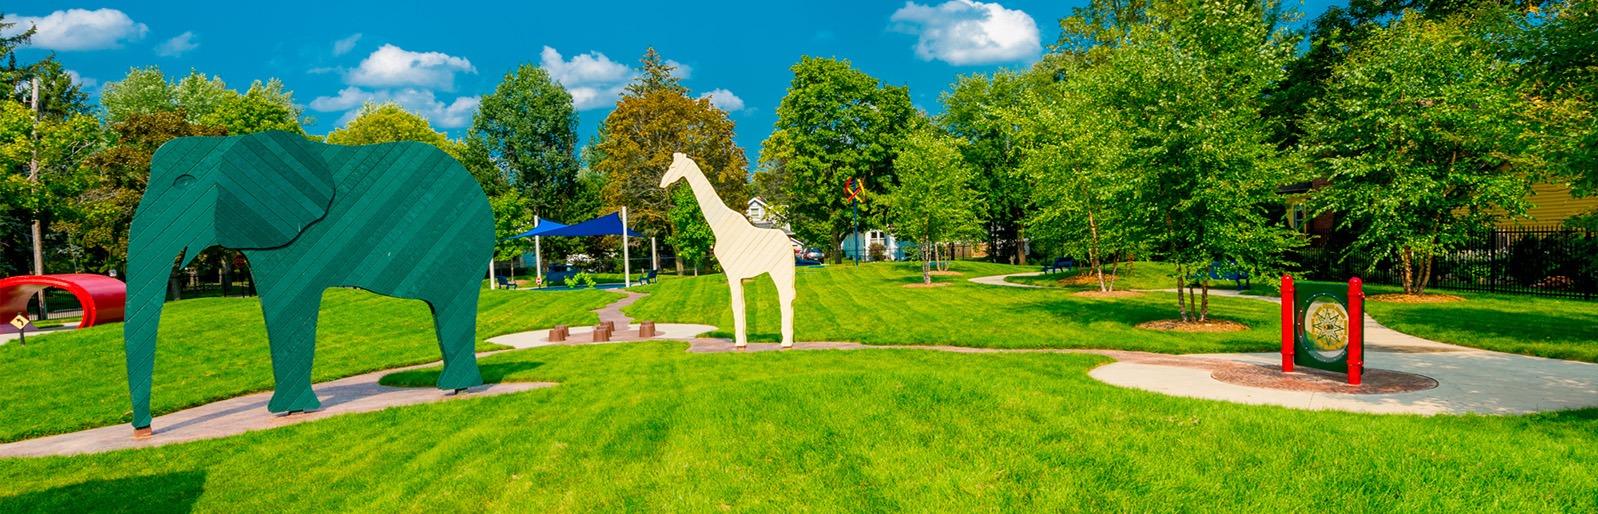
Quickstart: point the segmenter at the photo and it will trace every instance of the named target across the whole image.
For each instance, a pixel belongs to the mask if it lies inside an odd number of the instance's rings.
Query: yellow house
[[[1572,195],[1570,188],[1561,184],[1537,183],[1532,186],[1533,195],[1528,199],[1535,205],[1527,211],[1525,218],[1505,218],[1498,221],[1497,228],[1506,229],[1529,225],[1543,226],[1561,224],[1573,217],[1598,210],[1598,197],[1577,198]]]

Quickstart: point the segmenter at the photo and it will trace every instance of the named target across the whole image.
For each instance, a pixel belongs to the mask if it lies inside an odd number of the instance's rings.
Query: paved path
[[[122,424],[0,445],[0,457],[16,457],[96,453],[131,448],[151,447],[196,440],[230,436],[256,430],[264,430],[344,414],[375,411],[393,407],[456,399],[500,395],[558,385],[544,382],[488,384],[472,388],[465,394],[458,395],[431,388],[405,388],[384,386],[377,383],[382,376],[399,371],[435,365],[436,363],[357,375],[312,386],[322,403],[321,410],[289,415],[278,415],[268,412],[266,407],[272,392],[262,392],[221,401],[157,417],[153,421],[154,434],[146,438],[133,438],[131,426]]]
[[[30,338],[74,330],[78,328],[79,324],[75,322],[56,327],[42,328],[30,327],[25,334]],[[14,330],[9,324],[5,325],[7,330],[0,333],[0,346],[19,339],[22,336]]]
[[[1030,272],[1028,273],[1020,273],[969,278],[969,281],[980,284],[1021,288],[1038,289],[1045,289],[1048,287],[1033,285],[1016,283],[1007,281],[1006,278],[1011,277],[1036,276],[1042,275],[1042,272]]]

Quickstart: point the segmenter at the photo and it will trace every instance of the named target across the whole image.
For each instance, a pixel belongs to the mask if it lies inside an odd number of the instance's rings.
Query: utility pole
[[[40,108],[39,103],[39,77],[34,77],[32,81],[32,92],[31,105],[34,115],[32,135],[31,140],[33,144],[30,166],[29,181],[36,184],[40,179],[40,173],[38,157],[38,144],[37,140]],[[34,275],[43,275],[42,248],[42,233],[38,210],[35,208],[32,228]],[[38,290],[38,319],[42,320],[47,318],[48,312],[44,289]]]

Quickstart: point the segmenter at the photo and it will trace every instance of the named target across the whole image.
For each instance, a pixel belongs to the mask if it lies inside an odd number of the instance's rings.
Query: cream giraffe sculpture
[[[725,271],[729,282],[734,317],[737,349],[744,350],[747,345],[745,306],[742,280],[769,273],[779,295],[782,324],[782,348],[790,348],[793,343],[793,301],[795,297],[795,258],[788,236],[780,230],[756,228],[742,214],[727,207],[721,200],[696,163],[684,154],[675,152],[672,164],[661,179],[660,187],[665,188],[679,180],[687,180],[714,235],[713,252]]]

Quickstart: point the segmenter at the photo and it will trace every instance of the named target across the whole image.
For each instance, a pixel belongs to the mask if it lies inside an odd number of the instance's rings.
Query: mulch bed
[[[908,288],[929,288],[947,286],[951,285],[951,283],[934,282],[929,284],[923,283],[906,284],[901,287]]]
[[[935,270],[930,271],[930,275],[935,276],[962,276],[965,274],[957,271],[949,270],[943,271]]]
[[[1357,394],[1388,394],[1421,391],[1437,387],[1437,381],[1426,376],[1404,372],[1367,368],[1362,376],[1361,385],[1355,386],[1348,384],[1346,375],[1311,368],[1297,367],[1293,373],[1283,373],[1278,365],[1251,365],[1219,369],[1212,372],[1211,377],[1225,383],[1242,386],[1291,391]]]
[[[1177,319],[1163,320],[1151,321],[1138,324],[1136,328],[1152,330],[1187,332],[1233,332],[1249,330],[1248,326],[1232,321],[1227,320],[1211,319],[1204,322],[1187,322]]]
[[[1080,285],[1098,285],[1098,279],[1096,275],[1091,273],[1082,274],[1057,280],[1058,284],[1071,286]],[[1105,274],[1104,279],[1107,283],[1117,278],[1115,275]]]
[[[1094,298],[1119,298],[1143,296],[1142,292],[1120,290],[1114,291],[1102,291],[1092,290],[1090,291],[1082,291],[1073,293],[1072,296]]]
[[[1398,294],[1380,294],[1366,296],[1366,300],[1391,303],[1408,303],[1415,304],[1438,303],[1461,302],[1466,300],[1465,298],[1453,295],[1441,294],[1424,294],[1420,295]]]

